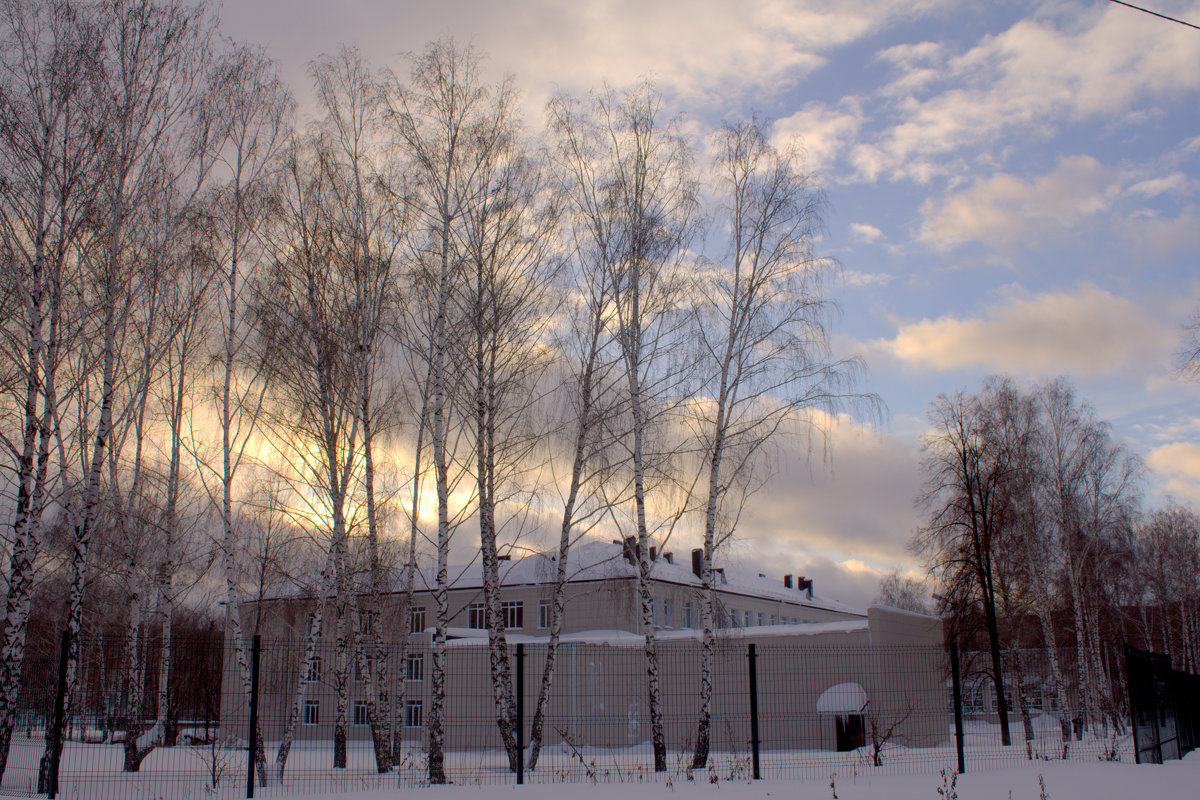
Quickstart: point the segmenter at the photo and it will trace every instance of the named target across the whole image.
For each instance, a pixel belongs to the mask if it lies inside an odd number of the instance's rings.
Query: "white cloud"
[[[1053,172],[1029,181],[1009,174],[1000,174],[977,182],[969,188],[939,200],[927,200],[922,207],[923,220],[918,239],[938,250],[947,251],[968,243],[979,242],[1000,250],[1035,245],[1048,237],[1055,237],[1110,208],[1122,185],[1120,172],[1085,155],[1063,157]]]
[[[809,103],[796,113],[776,121],[773,129],[772,138],[775,145],[782,148],[791,140],[798,139],[805,155],[805,168],[815,172],[828,171],[834,163],[853,143],[858,133],[861,122],[861,112],[851,104],[841,108],[835,108],[819,103]]]
[[[875,352],[913,369],[939,371],[973,368],[1030,376],[1069,374],[1085,376],[1106,376],[1144,370],[1146,363],[1164,363],[1175,343],[1175,329],[1154,319],[1137,304],[1092,285],[1084,285],[1077,290],[1031,294],[1017,288],[1009,291],[1000,301],[984,309],[979,316],[963,318],[947,315],[901,325],[894,338],[874,340],[869,346]]]
[[[852,237],[856,240],[871,243],[885,237],[883,233],[878,227],[867,223],[851,223],[850,228]]]
[[[876,285],[887,285],[893,280],[895,276],[889,273],[880,272],[876,273],[866,273],[848,269],[843,271],[843,279],[845,286],[855,288]]]
[[[342,42],[355,43],[377,64],[388,63],[404,71],[395,54],[420,50],[427,40],[452,32],[461,43],[472,43],[489,53],[492,74],[515,72],[528,97],[530,114],[555,87],[581,92],[605,82],[624,86],[650,74],[666,92],[693,110],[702,107],[725,114],[784,91],[825,64],[829,51],[867,36],[899,19],[926,13],[946,0],[869,0],[848,6],[836,0],[817,0],[803,4],[771,0],[731,4],[722,0],[597,0],[581,3],[535,0],[519,3],[498,3],[485,0],[450,0],[440,3],[373,0],[351,0],[335,4],[313,0],[227,4],[223,12],[224,31],[271,44],[271,52],[283,60],[288,79],[300,89],[307,84],[302,66],[321,52],[335,50]],[[284,13],[292,23],[281,27],[278,22]]]
[[[1156,177],[1138,182],[1129,187],[1128,191],[1133,194],[1137,194],[1149,198],[1153,198],[1165,193],[1181,193],[1190,191],[1192,187],[1192,182],[1184,173],[1177,171],[1168,175]]]
[[[881,174],[926,182],[934,176],[958,174],[964,149],[979,149],[989,158],[997,140],[1009,135],[1020,135],[1019,149],[1031,138],[1048,138],[1060,125],[1102,117],[1127,118],[1138,108],[1173,101],[1200,89],[1200,72],[1193,68],[1200,59],[1200,38],[1189,31],[1113,5],[1093,13],[1070,2],[1056,8],[1061,17],[1024,18],[1004,32],[983,38],[975,47],[946,61],[936,78],[928,72],[940,54],[933,52],[885,50],[879,57],[897,65],[898,77],[878,94],[893,98],[894,124],[875,142],[858,145],[851,157],[864,179],[873,180]]]
[[[1147,465],[1166,479],[1163,487],[1166,492],[1180,499],[1194,503],[1200,503],[1200,444],[1189,442],[1173,442],[1156,448],[1149,453],[1146,458]]]

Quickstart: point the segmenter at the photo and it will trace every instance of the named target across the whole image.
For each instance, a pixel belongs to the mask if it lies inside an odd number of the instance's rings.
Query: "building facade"
[[[872,728],[891,727],[890,738],[917,747],[943,743],[948,731],[940,620],[877,607],[865,612],[815,594],[810,579],[716,570],[715,587],[719,624],[713,695],[714,749],[745,747],[748,735],[747,654],[752,643],[756,650],[761,739],[775,749],[843,750],[864,744]],[[606,747],[635,746],[649,739],[644,633],[636,591],[636,565],[628,543],[591,542],[574,548],[568,565],[562,637],[546,724],[546,744]],[[682,563],[670,553],[654,554],[651,585],[654,625],[658,641],[664,720],[669,747],[682,748],[695,737],[701,633],[699,551]],[[446,721],[448,749],[498,748],[480,568],[473,565],[453,570],[449,599]],[[430,587],[420,580],[406,616],[400,591],[385,594],[378,624],[386,641],[406,640],[402,661],[398,649],[384,671],[393,723],[407,741],[420,742],[428,718],[434,603]],[[512,656],[522,645],[526,720],[531,719],[542,675],[556,562],[550,553],[503,562],[501,609]],[[260,713],[265,739],[277,739],[297,685],[302,659],[300,640],[316,601],[306,596],[279,597],[244,606],[247,630],[253,618],[268,648],[263,661]],[[337,699],[333,649],[326,643],[310,667],[297,738],[331,739]],[[351,738],[367,738],[367,678],[379,674],[372,661],[357,661],[347,691]],[[228,693],[222,718],[234,731],[246,725],[235,693]],[[334,619],[325,619],[323,640],[332,642]],[[233,657],[226,658],[226,678],[233,680]]]

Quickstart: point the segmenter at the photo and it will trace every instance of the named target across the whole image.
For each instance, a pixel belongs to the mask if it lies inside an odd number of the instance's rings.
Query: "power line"
[[[1160,13],[1120,0],[1109,0],[1112,2],[1148,14],[1198,30],[1200,30],[1200,26]]]

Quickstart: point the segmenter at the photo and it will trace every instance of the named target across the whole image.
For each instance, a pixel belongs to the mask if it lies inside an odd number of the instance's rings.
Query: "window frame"
[[[524,628],[523,614],[524,608],[524,604],[523,600],[510,600],[501,602],[501,621],[504,630],[518,630]]]
[[[410,633],[423,633],[426,627],[426,606],[414,606],[409,608],[409,627]]]
[[[423,718],[423,712],[424,704],[422,699],[407,699],[405,703],[405,715],[404,719],[405,727],[414,728],[423,727],[424,723]]]
[[[422,652],[413,653],[411,652],[406,654],[405,669],[405,681],[416,682],[424,680],[424,670],[425,654]],[[414,663],[416,667],[414,670]]]

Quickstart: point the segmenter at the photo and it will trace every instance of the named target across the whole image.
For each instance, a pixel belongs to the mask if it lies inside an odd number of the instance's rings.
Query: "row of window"
[[[420,681],[424,679],[424,653],[408,653],[406,657],[405,672],[405,680],[412,681]],[[320,656],[314,656],[306,674],[306,681],[319,681],[322,670],[322,660]],[[360,681],[366,680],[359,662],[355,662],[354,679]],[[367,669],[372,672],[374,668],[374,659],[367,658]]]
[[[506,629],[524,629],[524,601],[502,601],[500,609],[502,627]],[[477,602],[469,605],[467,609],[467,627],[473,629],[487,629],[486,603]],[[409,628],[412,633],[423,632],[427,626],[426,608],[422,606],[410,608],[409,617]],[[552,603],[548,600],[540,600],[538,604],[538,629],[549,629],[551,625]]]
[[[404,713],[405,725],[409,727],[420,727],[423,723],[423,700],[406,700]],[[320,700],[310,699],[305,702],[303,720],[304,725],[320,725]],[[361,726],[369,724],[368,717],[367,704],[365,700],[354,700],[352,707],[351,724]]]
[[[746,627],[802,623],[801,618],[764,612],[731,609],[726,611],[721,623],[728,627]],[[656,598],[651,600],[651,612],[654,625],[663,628],[676,628],[675,601],[671,598],[664,598],[660,601]],[[506,629],[520,629],[524,627],[524,601],[502,601],[501,606],[502,625]],[[467,628],[486,629],[486,605],[480,602],[470,604],[467,609]],[[691,601],[681,603],[678,628],[695,628],[699,626],[699,613]],[[427,625],[426,607],[419,606],[409,609],[410,632],[417,633],[424,631]],[[538,602],[538,629],[549,629],[551,620],[552,604],[546,599]]]
[[[799,618],[760,612],[729,610],[728,615],[728,624],[732,627],[743,627],[775,625],[799,624],[803,621]]]
[[[725,627],[742,627],[790,624],[800,624],[800,618],[747,610],[728,609],[720,623]],[[651,614],[654,624],[661,628],[675,628],[675,602],[670,598],[659,599],[651,598]],[[679,628],[698,628],[698,615],[694,610],[692,602],[683,602],[679,619]]]

